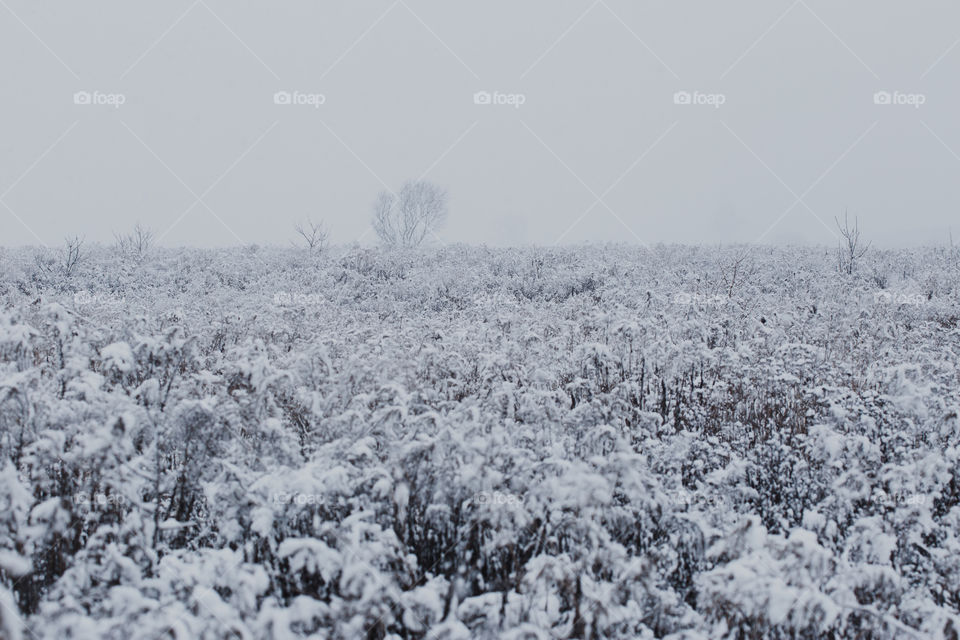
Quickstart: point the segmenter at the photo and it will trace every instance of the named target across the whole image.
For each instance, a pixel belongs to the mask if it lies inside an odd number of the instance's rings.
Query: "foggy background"
[[[960,203],[960,88],[960,6],[953,2],[743,0],[734,3],[601,0],[466,3],[434,0],[244,3],[210,0],[155,3],[0,0],[0,245],[59,244],[67,233],[106,243],[139,220],[156,231],[162,245],[288,244],[294,222],[307,216],[327,222],[335,243],[374,242],[369,210],[378,191],[422,176],[450,190],[450,218],[439,234],[446,241],[503,245],[611,241],[637,243],[690,242],[836,243],[834,220],[847,207],[876,246],[944,244]],[[306,104],[283,104],[282,91]]]

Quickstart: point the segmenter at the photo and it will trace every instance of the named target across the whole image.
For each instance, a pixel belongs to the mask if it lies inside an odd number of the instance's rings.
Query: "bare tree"
[[[852,228],[849,223],[847,212],[845,211],[844,221],[843,225],[835,218],[836,223],[841,233],[837,254],[838,258],[838,267],[841,273],[849,275],[855,271],[857,261],[864,256],[870,247],[870,243],[862,244],[860,234],[857,217]]]
[[[742,284],[749,266],[746,262],[750,255],[749,248],[743,247],[737,251],[727,264],[721,264],[720,268],[722,281],[727,293],[728,298],[732,298],[738,284]]]
[[[302,237],[310,251],[321,253],[326,248],[329,236],[329,232],[323,222],[315,223],[308,218],[303,223],[297,222],[294,227],[295,231]]]
[[[115,234],[115,238],[117,250],[124,256],[129,256],[139,261],[145,258],[153,244],[154,240],[154,233],[148,228],[143,226],[138,222],[134,227],[132,232],[128,234]]]
[[[85,257],[83,250],[84,239],[78,236],[65,238],[63,247],[55,252],[48,249],[42,251],[35,256],[35,262],[39,272],[50,278],[65,278],[71,276],[77,266]]]
[[[383,190],[378,196],[373,209],[373,227],[381,241],[390,246],[412,247],[419,246],[429,233],[433,233],[447,218],[447,194],[445,190],[432,183],[423,180],[405,182],[398,195]]]
[[[84,239],[78,236],[74,236],[65,238],[65,243],[63,251],[62,265],[65,276],[70,276],[76,267],[84,257],[82,250]]]

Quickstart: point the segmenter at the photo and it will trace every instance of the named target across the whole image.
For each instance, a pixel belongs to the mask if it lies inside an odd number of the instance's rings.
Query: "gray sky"
[[[175,0],[159,3],[0,0],[0,65],[3,81],[0,132],[0,245],[58,244],[67,233],[105,242],[140,220],[162,235],[164,245],[276,244],[291,240],[293,222],[308,215],[327,221],[335,242],[373,242],[368,213],[377,191],[423,175],[450,190],[451,219],[440,235],[447,242],[506,244],[596,241],[834,243],[833,218],[848,207],[868,237],[883,246],[944,243],[951,223],[960,238],[960,129],[960,6],[954,1],[745,0],[731,3],[609,0],[452,2],[440,0],[237,3],[224,0]],[[275,104],[278,90],[305,104]],[[475,94],[485,90],[494,104],[475,104]]]

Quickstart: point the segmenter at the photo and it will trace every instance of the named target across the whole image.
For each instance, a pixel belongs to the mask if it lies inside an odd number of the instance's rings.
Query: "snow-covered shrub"
[[[947,256],[937,251],[871,251],[857,274],[839,278],[831,254],[822,250],[608,246],[534,250],[452,247],[422,252],[332,247],[323,261],[280,250],[155,250],[135,264],[94,246],[68,277],[54,281],[28,252],[3,252],[0,264],[12,275],[0,288],[0,606],[0,635],[28,637],[621,638],[955,637],[960,627],[960,409],[958,367],[960,290]]]

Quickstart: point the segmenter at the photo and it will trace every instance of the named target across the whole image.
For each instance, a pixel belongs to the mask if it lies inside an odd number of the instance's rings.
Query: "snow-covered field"
[[[141,261],[96,248],[68,274],[56,256],[38,259],[30,249],[0,252],[0,637],[23,638],[673,638],[956,638],[960,628],[960,257],[946,249],[868,252],[852,276],[840,275],[828,249],[617,247],[506,250],[457,246],[411,253],[337,247],[321,256],[290,249],[156,250]]]

